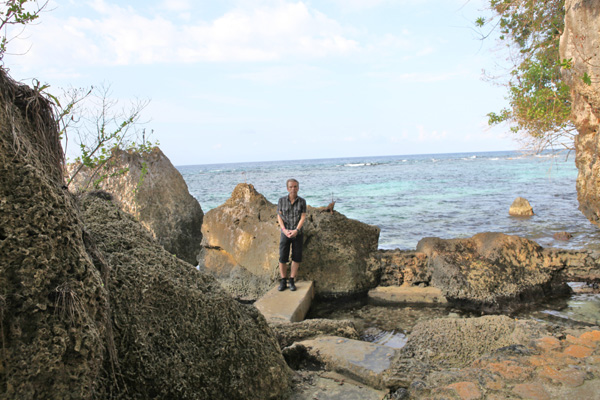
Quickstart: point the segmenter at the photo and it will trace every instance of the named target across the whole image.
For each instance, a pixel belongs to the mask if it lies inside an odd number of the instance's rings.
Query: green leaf
[[[589,86],[591,86],[592,82],[590,76],[589,76],[586,71],[581,79],[584,83]]]

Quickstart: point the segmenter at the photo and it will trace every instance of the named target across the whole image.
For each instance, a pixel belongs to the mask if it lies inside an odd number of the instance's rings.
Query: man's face
[[[293,197],[297,196],[298,191],[299,189],[299,185],[297,182],[291,181],[289,183],[288,181],[287,187],[288,193]]]

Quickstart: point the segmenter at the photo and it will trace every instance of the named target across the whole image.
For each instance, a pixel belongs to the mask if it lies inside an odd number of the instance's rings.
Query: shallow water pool
[[[432,319],[449,317],[462,318],[481,316],[481,313],[465,312],[452,307],[416,306],[386,306],[370,304],[367,298],[348,301],[338,301],[315,303],[309,312],[307,318],[325,318],[337,320],[349,320],[353,321],[362,340],[397,348],[403,347],[406,343],[407,337],[418,322]],[[509,316],[517,318],[525,318],[548,322],[556,326],[571,327],[600,326],[600,293],[586,293],[592,289],[582,283],[570,283],[569,285],[577,292],[568,298],[546,302],[533,308]]]

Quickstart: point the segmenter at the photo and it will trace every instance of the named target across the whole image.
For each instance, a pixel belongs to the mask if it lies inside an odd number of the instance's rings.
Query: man
[[[279,253],[279,266],[281,278],[280,284],[277,290],[282,291],[287,287],[286,276],[290,250],[290,245],[292,250],[292,262],[289,283],[289,287],[291,291],[296,291],[295,281],[294,283],[302,258],[302,227],[306,218],[307,207],[304,199],[298,196],[299,184],[297,180],[293,179],[288,179],[286,183],[287,190],[289,194],[279,199],[277,209],[278,222],[281,229]]]

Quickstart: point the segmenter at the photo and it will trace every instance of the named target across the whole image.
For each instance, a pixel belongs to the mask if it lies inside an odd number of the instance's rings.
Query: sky
[[[509,150],[520,148],[506,126],[489,129],[486,114],[506,106],[504,88],[482,79],[482,70],[496,70],[503,58],[494,39],[482,41],[473,24],[476,18],[485,14],[485,0],[138,0],[52,0],[35,25],[30,25],[9,44],[5,65],[14,79],[31,84],[33,79],[49,85],[53,94],[64,88],[110,85],[113,97],[122,102],[147,99],[151,102],[143,111],[144,126],[175,166],[237,162]]]

